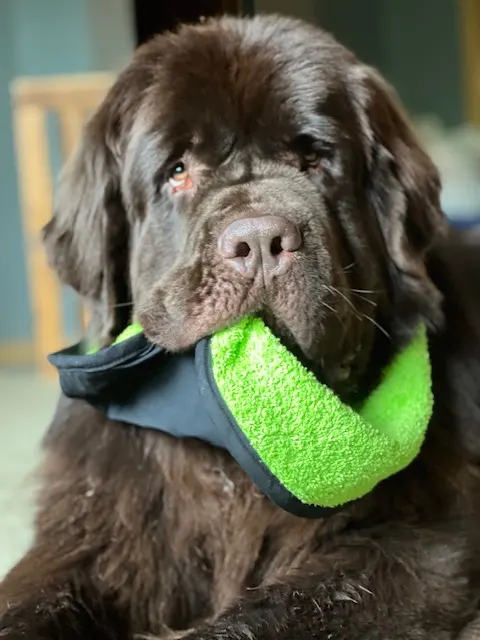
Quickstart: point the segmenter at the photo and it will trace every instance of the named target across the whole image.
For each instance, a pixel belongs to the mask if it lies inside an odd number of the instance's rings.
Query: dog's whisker
[[[338,313],[337,310],[327,303],[323,301],[320,301],[322,305],[331,311],[340,324],[343,330],[345,331],[345,325],[342,318],[341,317]]]
[[[129,301],[131,302],[118,303],[110,305],[109,304],[110,308],[116,308],[132,306],[134,305],[134,303],[133,301]]]
[[[335,314],[336,314],[336,310],[330,305],[327,303],[323,301],[321,301],[321,304],[325,307],[331,311]]]
[[[376,320],[367,314],[359,311],[348,297],[335,287],[327,285],[324,286],[331,292],[337,294],[347,302],[354,312],[355,316],[359,319],[364,319],[370,322],[375,326],[390,340],[392,339],[390,335],[385,328],[380,325]],[[363,299],[376,307],[376,303],[365,298]]]
[[[347,289],[352,292],[357,293],[371,294],[380,293],[380,290],[371,290],[363,289],[349,288],[351,289]]]
[[[338,289],[335,287],[331,286],[327,286],[327,289],[334,293],[338,294],[353,310],[356,315],[358,312],[353,302],[343,293]]]
[[[343,290],[343,291],[370,295],[383,293],[383,289],[367,289],[359,288],[343,287],[339,287],[339,289]]]
[[[375,301],[371,300],[364,295],[359,294],[369,294],[371,295],[380,292],[376,290],[372,290],[360,289],[340,287],[341,290],[347,293],[349,293],[373,306],[377,306],[377,303]]]
[[[377,303],[374,301],[364,296],[354,292],[353,290],[350,290],[354,296],[375,307],[377,306]]]
[[[376,327],[391,341],[391,337],[387,330],[378,323],[375,319],[368,315],[363,313],[360,313],[361,317],[367,320],[373,324]]]

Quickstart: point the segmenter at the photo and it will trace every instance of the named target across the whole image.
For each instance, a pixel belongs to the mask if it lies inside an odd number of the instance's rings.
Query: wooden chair
[[[70,155],[80,137],[85,120],[101,101],[113,81],[111,74],[91,74],[26,78],[15,78],[10,87],[12,101],[19,188],[24,234],[33,327],[33,349],[35,366],[42,373],[50,375],[54,372],[46,360],[46,355],[63,347],[67,340],[64,325],[62,288],[55,275],[47,265],[45,254],[40,241],[40,230],[52,216],[54,175],[48,123],[49,113],[58,119],[62,162]],[[79,320],[82,316],[82,310],[78,301]]]

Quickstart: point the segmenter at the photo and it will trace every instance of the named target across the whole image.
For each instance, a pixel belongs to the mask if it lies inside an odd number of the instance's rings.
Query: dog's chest
[[[180,481],[167,486],[164,497],[166,505],[163,537],[170,541],[164,552],[168,573],[172,578],[165,592],[175,595],[165,603],[164,614],[168,625],[174,628],[183,626],[206,616],[219,614],[247,590],[275,580],[303,564],[311,553],[314,541],[319,534],[319,522],[294,517],[276,507],[261,495],[244,473],[231,459],[216,452],[207,452],[198,448],[194,463],[186,475],[182,474]]]

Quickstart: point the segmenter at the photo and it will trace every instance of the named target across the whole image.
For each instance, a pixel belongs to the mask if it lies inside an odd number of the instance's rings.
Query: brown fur
[[[201,442],[182,440],[111,422],[84,402],[61,399],[46,439],[34,545],[0,585],[0,638],[16,639],[130,639],[143,636],[241,640],[297,639],[446,640],[476,638],[479,586],[478,464],[480,456],[480,315],[463,274],[474,258],[440,238],[446,229],[439,205],[439,182],[436,170],[419,145],[395,97],[383,80],[323,32],[293,20],[274,17],[249,20],[223,19],[158,37],[140,50],[88,124],[80,148],[61,176],[55,215],[45,230],[47,252],[60,277],[84,296],[94,311],[94,337],[106,345],[136,314],[151,339],[172,350],[184,349],[245,313],[259,313],[294,352],[348,401],[364,396],[375,383],[387,358],[406,341],[421,318],[429,327],[436,409],[420,456],[408,469],[378,486],[370,495],[327,520],[306,520],[285,513],[267,501],[228,455]],[[284,215],[300,227],[305,243],[292,269],[267,286],[260,276],[249,285],[217,256],[216,245],[220,232],[234,218],[267,214]],[[195,181],[192,190],[175,196],[168,188],[169,169],[182,157]]]

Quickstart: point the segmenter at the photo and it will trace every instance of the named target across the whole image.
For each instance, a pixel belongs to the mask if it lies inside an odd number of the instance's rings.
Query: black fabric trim
[[[68,348],[48,356],[49,361],[59,372],[61,389],[66,396],[72,398],[79,398],[93,401],[94,405],[100,408],[112,398],[124,392],[133,382],[131,377],[134,372],[138,375],[140,371],[139,366],[162,354],[162,349],[147,340],[143,334],[139,334],[129,339],[102,349],[95,353],[90,355],[84,353],[84,343],[80,342]]]
[[[279,507],[288,512],[299,517],[314,519],[329,517],[343,508],[332,508],[306,504],[301,501],[286,488],[271,472],[259,456],[234,418],[220,393],[213,375],[212,360],[209,338],[198,343],[196,350],[196,360],[200,391],[204,399],[206,407],[210,414],[212,421],[221,432],[222,438],[226,448],[248,475],[260,491]]]
[[[195,438],[227,450],[243,469],[262,493],[280,508],[299,517],[308,518],[325,518],[337,512],[341,507],[335,509],[305,504],[290,492],[270,471],[250,443],[231,413],[220,393],[213,376],[210,338],[202,339],[192,351],[180,354],[170,354],[147,340],[143,334],[138,335],[89,355],[84,353],[85,344],[80,343],[49,356],[50,363],[57,368],[63,393],[68,397],[85,400],[108,417],[119,422],[161,431],[174,437]]]
[[[84,345],[80,343],[51,356],[50,361],[58,369],[62,391],[67,397],[85,400],[112,420],[163,432],[177,438],[193,438],[200,439],[223,449],[222,437],[212,422],[199,391],[194,350],[179,354],[169,353],[152,344],[141,334],[90,355],[84,355]]]
[[[101,349],[94,353],[88,354],[83,351],[84,343],[80,342],[70,347],[55,353],[48,356],[48,360],[56,367],[61,367],[66,364],[71,369],[80,369],[91,372],[108,370],[117,367],[127,366],[132,362],[135,364],[146,357],[161,353],[162,349],[148,340],[143,334],[138,334],[128,339]]]

